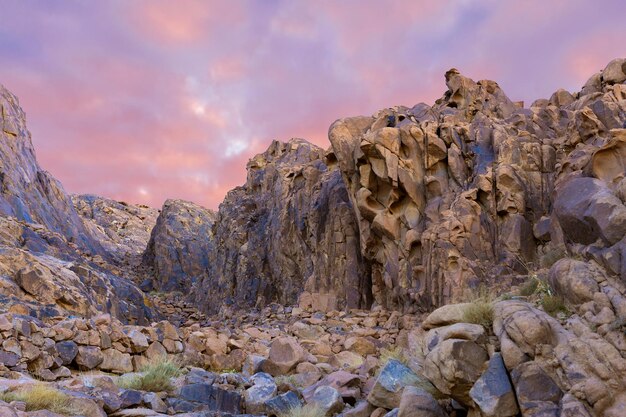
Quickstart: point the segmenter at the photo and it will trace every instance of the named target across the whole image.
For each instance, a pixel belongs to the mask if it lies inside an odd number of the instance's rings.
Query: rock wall
[[[273,142],[267,151],[254,157],[247,165],[248,175],[246,184],[229,192],[219,209],[214,231],[214,249],[210,254],[207,277],[198,283],[197,290],[192,294],[199,306],[209,312],[218,310],[222,301],[229,305],[248,306],[261,306],[271,302],[295,303],[303,291],[308,294],[308,302],[330,309],[337,307],[368,307],[370,303],[369,268],[360,255],[357,224],[341,176],[335,165],[332,154],[326,158],[322,149],[303,140],[293,139],[287,143]]]
[[[192,203],[180,200],[167,200],[164,204],[163,208],[152,231],[146,250],[143,256],[143,264],[152,270],[153,282],[145,284],[162,291],[179,291],[186,294],[193,284],[206,278],[209,265],[209,256],[214,247],[213,240],[213,226],[216,216],[214,212]]]
[[[26,126],[25,115],[19,104],[18,99],[2,85],[0,85],[0,214],[12,216],[30,223],[40,223],[51,231],[59,233],[82,249],[94,254],[104,255],[104,251],[98,241],[89,234],[76,212],[70,199],[63,189],[61,184],[48,173],[40,168],[36,159],[29,131]]]
[[[528,109],[508,99],[496,82],[486,80],[475,82],[453,69],[446,73],[447,92],[431,107],[424,104],[382,110],[371,117],[355,117],[337,120],[329,129],[329,137],[359,223],[361,252],[372,268],[372,292],[377,305],[404,310],[427,309],[465,298],[468,290],[482,285],[509,287],[515,280],[515,276],[567,252],[595,259],[613,274],[626,277],[624,243],[626,223],[624,200],[624,126],[626,119],[626,86],[623,59],[611,62],[604,71],[593,76],[580,93],[574,94],[559,89],[549,100],[538,100]]]
[[[159,214],[159,210],[143,205],[134,205],[94,195],[72,195],[71,199],[74,207],[92,236],[96,238],[117,264],[129,267],[137,266],[140,262]]]
[[[154,313],[144,302],[144,296],[129,279],[130,270],[117,255],[129,249],[117,238],[111,236],[116,233],[108,226],[114,224],[115,220],[92,213],[85,223],[58,181],[39,167],[25,122],[25,116],[15,96],[0,85],[0,303],[5,310],[41,317],[76,314],[88,317],[103,312],[108,312],[125,321],[143,323],[155,317]],[[102,224],[99,230],[96,226],[99,218]]]

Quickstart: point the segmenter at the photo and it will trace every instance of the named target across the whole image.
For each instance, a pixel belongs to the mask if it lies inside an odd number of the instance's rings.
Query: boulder
[[[78,352],[74,360],[78,366],[82,369],[93,369],[99,366],[103,362],[104,358],[103,354],[99,347],[87,346],[78,346]]]
[[[310,404],[319,408],[326,417],[330,417],[342,411],[345,405],[339,392],[335,388],[328,386],[319,386],[314,392],[309,401]]]
[[[434,388],[430,382],[424,378],[415,374],[411,369],[396,360],[390,359],[382,368],[378,377],[367,398],[367,399],[373,406],[391,409],[399,407],[403,390],[408,386],[426,387],[434,392]]]
[[[285,375],[295,368],[297,364],[303,361],[305,356],[305,352],[302,346],[298,343],[297,339],[290,337],[281,337],[274,340],[270,347],[269,358],[261,364],[261,369],[264,371],[274,376]]]
[[[447,415],[432,395],[423,389],[410,386],[404,389],[398,411],[398,417],[445,417]]]
[[[472,387],[469,393],[475,404],[477,404],[484,416],[489,417],[503,417],[516,416],[519,412],[517,401],[506,370],[501,354],[495,353],[491,358],[485,371]]]
[[[269,374],[261,373],[257,373],[251,377],[251,381],[254,385],[246,390],[244,394],[245,411],[250,414],[261,414],[265,413],[265,403],[276,395],[277,391],[277,386],[273,379]]]
[[[474,342],[460,339],[446,339],[428,353],[424,361],[424,374],[438,390],[465,405],[471,405],[472,401],[469,394],[471,388],[484,371],[488,357],[487,351],[481,346]]]

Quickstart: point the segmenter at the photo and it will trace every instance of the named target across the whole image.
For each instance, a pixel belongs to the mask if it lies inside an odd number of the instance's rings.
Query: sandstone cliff
[[[548,100],[538,100],[527,109],[508,99],[496,82],[486,80],[475,82],[453,69],[445,74],[448,90],[432,107],[424,104],[382,110],[373,116],[340,119],[330,127],[329,136],[359,222],[361,252],[372,265],[372,288],[376,303],[389,308],[412,310],[419,307],[427,309],[465,298],[467,290],[481,285],[510,287],[517,275],[526,275],[529,265],[544,266],[568,253],[595,260],[612,274],[626,277],[626,208],[624,204],[624,146],[626,111],[625,60],[614,60],[603,72],[593,76],[580,93],[572,94],[560,89]]]

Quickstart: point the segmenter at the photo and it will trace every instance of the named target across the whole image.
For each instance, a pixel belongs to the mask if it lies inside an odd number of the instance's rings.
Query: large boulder
[[[482,374],[489,358],[486,349],[473,341],[458,339],[448,339],[443,341],[428,353],[424,361],[424,374],[435,386],[442,393],[450,396],[461,403],[470,406],[472,402],[469,391]]]
[[[516,397],[509,380],[509,376],[504,365],[501,354],[497,353],[489,360],[487,369],[485,371],[471,388],[470,395],[475,404],[477,404],[484,416],[489,417],[503,417],[516,416],[519,412]]]
[[[411,369],[395,359],[391,359],[383,366],[375,383],[368,395],[367,399],[373,406],[391,409],[399,407],[404,389],[409,386],[415,386],[429,389],[430,391],[435,392],[435,390],[431,383],[425,378],[414,373]]]

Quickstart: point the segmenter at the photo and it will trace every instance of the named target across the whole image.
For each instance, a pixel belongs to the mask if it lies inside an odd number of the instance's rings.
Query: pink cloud
[[[0,81],[21,97],[41,165],[59,178],[70,192],[88,192],[159,207],[166,198],[185,198],[215,209],[228,190],[245,182],[247,159],[267,148],[271,140],[302,137],[327,148],[327,127],[337,118],[360,114],[370,115],[378,109],[401,104],[411,106],[422,101],[431,103],[445,92],[443,73],[452,66],[475,79],[495,78],[512,99],[530,100],[548,96],[560,86],[574,90],[612,58],[626,55],[621,39],[626,39],[626,29],[621,21],[626,6],[622,1],[608,0],[604,7],[581,1],[476,2],[406,1],[381,2],[368,0],[301,2],[208,1],[192,0],[168,1],[100,2],[96,4],[33,2],[14,2],[2,7],[9,17],[0,28]]]

